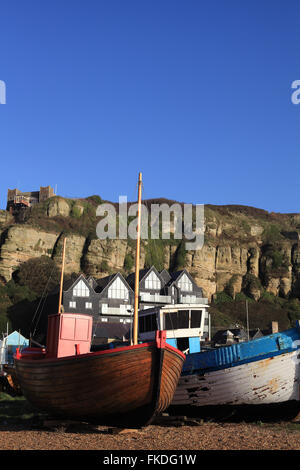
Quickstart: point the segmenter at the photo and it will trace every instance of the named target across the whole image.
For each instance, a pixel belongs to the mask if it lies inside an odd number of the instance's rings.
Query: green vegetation
[[[109,271],[109,267],[107,262],[108,261],[104,260],[100,263],[100,270],[103,272],[107,272]]]
[[[146,251],[145,260],[145,266],[146,268],[150,268],[151,266],[155,266],[158,271],[160,271],[164,269],[164,261],[165,255],[164,251],[166,245],[165,240],[153,240],[149,239],[145,245],[145,253]]]
[[[7,424],[20,424],[20,422],[25,424],[31,423],[41,418],[46,415],[35,410],[24,397],[13,397],[7,394],[0,392],[0,424],[4,423]]]
[[[231,302],[233,302],[233,298],[225,292],[223,291],[219,292],[218,291],[215,295],[214,302],[216,305]]]
[[[14,274],[14,278],[19,286],[23,286],[39,296],[41,296],[44,292],[49,293],[59,282],[60,276],[60,272],[55,262],[47,256],[42,256],[39,258],[33,258],[21,264],[19,268]]]
[[[26,212],[25,216],[21,223],[25,223],[46,231],[63,232],[67,234],[74,233],[87,237],[89,236],[94,239],[97,237],[96,232],[96,228],[97,224],[100,219],[96,215],[96,209],[98,205],[102,203],[100,196],[91,196],[85,199],[78,199],[74,200],[65,198],[55,197],[47,200],[32,207],[30,211]],[[49,208],[56,199],[61,199],[69,205],[69,215],[67,216],[58,215],[50,217],[48,215]],[[83,212],[81,213],[80,205],[83,209]]]
[[[282,239],[281,230],[279,226],[275,224],[269,224],[265,226],[264,231],[262,235],[263,240],[268,243],[273,243],[281,239]]]
[[[289,261],[285,253],[282,253],[278,244],[267,244],[262,247],[262,249],[263,257],[266,259],[270,259],[272,264],[271,265],[266,267],[270,270],[276,270],[280,268],[287,270],[289,265]]]
[[[71,216],[78,219],[82,216],[82,214],[81,210],[79,206],[75,206],[75,204],[72,208]]]
[[[300,320],[300,303],[299,299],[295,299],[292,299],[287,302],[285,307],[288,313],[288,317],[289,319],[291,324],[294,325],[296,320]]]
[[[263,288],[260,279],[255,276],[255,275],[248,273],[243,277],[242,288],[243,291],[247,296],[252,297],[253,293],[254,292],[258,291],[262,292]]]
[[[48,295],[59,283],[60,273],[54,261],[45,255],[38,258],[31,259],[26,262],[21,264],[18,269],[14,274],[13,279],[6,284],[0,286],[0,332],[6,331],[8,321],[9,325],[9,331],[18,330],[27,337],[33,330],[35,323],[43,312],[43,319],[38,330],[44,330],[47,313],[55,313],[57,306],[57,298],[48,297]]]
[[[184,268],[186,264],[186,256],[187,252],[185,248],[185,239],[181,240],[175,252],[172,265],[172,271],[176,271],[180,270]]]
[[[235,275],[231,277],[231,278],[227,283],[224,289],[224,293],[225,293],[233,299],[234,297],[234,285],[240,276]]]
[[[93,205],[97,206],[101,204],[103,202],[100,196],[98,195],[95,195],[87,197],[87,201],[91,202]]]
[[[133,254],[127,253],[124,260],[124,265],[123,267],[126,272],[130,272],[134,265],[134,259],[132,255]]]
[[[272,321],[277,321],[281,331],[294,326],[296,320],[300,319],[300,300],[295,298],[293,299],[285,299],[277,297],[272,294],[267,292],[263,292],[261,297],[258,301],[248,298],[242,293],[237,295],[234,301],[229,295],[224,292],[218,292],[214,298],[214,300],[211,304],[210,312],[212,315],[212,327],[232,327],[237,324],[246,327],[246,300],[248,300],[249,323],[250,329],[260,328],[261,330],[269,328]]]
[[[14,305],[18,305],[21,303],[25,302],[29,304],[34,301],[37,297],[36,293],[30,290],[29,286],[24,286],[18,285],[14,280],[10,280],[5,286],[0,286],[0,332],[6,331],[8,322],[9,327],[9,331],[11,331],[12,325],[12,320],[10,316],[10,312],[14,307]],[[22,312],[19,313],[22,314]]]

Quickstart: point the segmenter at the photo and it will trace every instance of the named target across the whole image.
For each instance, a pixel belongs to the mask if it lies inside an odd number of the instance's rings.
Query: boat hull
[[[170,405],[181,373],[184,357],[179,351],[168,346],[160,347],[154,342],[145,344],[56,359],[27,357],[15,358],[17,377],[24,395],[37,409],[42,410],[54,416],[60,416],[92,422],[131,426],[142,426],[148,424],[155,415],[161,412]]]
[[[299,366],[297,362],[298,351],[292,352],[261,360],[219,370],[182,376],[179,381],[178,386],[173,398],[172,405],[214,406],[221,405],[260,405],[265,404],[280,403],[293,400],[300,400],[300,387]]]
[[[261,405],[291,401],[295,400],[299,401],[300,373],[300,328],[295,328],[279,333],[270,335],[251,341],[213,349],[187,355],[182,374],[171,405],[215,406],[220,405]]]

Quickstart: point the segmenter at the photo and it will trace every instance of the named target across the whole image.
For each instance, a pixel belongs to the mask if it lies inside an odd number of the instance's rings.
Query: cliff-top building
[[[22,208],[27,208],[32,206],[40,202],[42,202],[54,196],[54,189],[50,186],[45,187],[40,187],[39,191],[26,192],[22,192],[17,189],[8,189],[7,198],[7,211],[13,212],[14,210]]]

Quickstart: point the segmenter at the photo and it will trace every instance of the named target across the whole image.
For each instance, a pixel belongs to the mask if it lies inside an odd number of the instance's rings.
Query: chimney
[[[273,320],[271,325],[272,333],[272,334],[277,333],[278,333],[278,322],[274,321]]]

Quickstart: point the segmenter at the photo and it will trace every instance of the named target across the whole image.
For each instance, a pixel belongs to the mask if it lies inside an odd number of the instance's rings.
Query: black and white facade
[[[117,321],[123,323],[130,323],[132,320],[132,313],[134,301],[134,292],[120,273],[118,273],[98,280],[95,290],[99,295],[99,313],[101,321]]]
[[[166,284],[165,278],[158,272],[154,266],[150,267],[152,268],[140,270],[139,275],[139,308],[142,309],[150,308],[156,305],[162,305],[166,304],[171,303],[171,297],[167,295]],[[135,277],[135,273],[131,273],[127,278],[127,281],[133,290],[134,289]]]
[[[99,308],[99,295],[95,291],[91,282],[86,279],[84,275],[81,274],[75,281],[70,281],[64,284],[63,295],[63,308],[64,312],[75,313],[83,313],[91,315],[96,319]]]
[[[133,291],[120,273],[112,275],[98,280],[98,281],[91,277],[86,279],[84,275],[80,275],[71,285],[64,286],[63,297],[63,307],[65,312],[92,314],[94,320],[106,322],[112,322],[131,323],[133,299]]]
[[[94,320],[94,325],[117,323],[131,326],[133,316],[135,272],[131,274],[125,279],[120,272],[97,280],[91,276],[87,278],[82,274],[74,281],[70,281],[64,285],[63,296],[63,307],[65,312],[92,314]],[[203,291],[195,282],[187,270],[170,273],[166,270],[159,272],[153,265],[151,268],[140,270],[139,283],[139,310],[141,311],[159,306],[185,304],[207,304],[207,299],[203,298]],[[203,309],[203,332],[206,337],[210,337],[210,323],[208,309]]]

